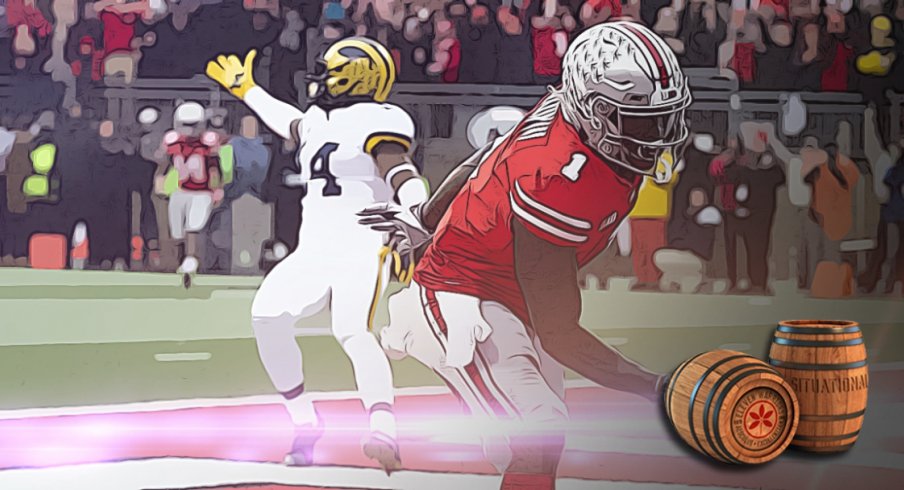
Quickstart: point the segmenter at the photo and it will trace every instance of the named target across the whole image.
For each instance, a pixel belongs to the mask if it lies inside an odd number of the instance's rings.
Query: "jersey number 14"
[[[322,196],[339,196],[342,192],[341,186],[337,182],[337,177],[330,172],[330,155],[337,150],[339,146],[337,143],[326,143],[319,149],[310,162],[311,168],[310,179],[323,179],[326,181],[322,191]]]

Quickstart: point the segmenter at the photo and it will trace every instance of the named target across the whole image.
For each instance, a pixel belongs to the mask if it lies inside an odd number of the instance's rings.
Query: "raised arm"
[[[298,142],[298,128],[304,116],[304,112],[292,105],[275,98],[260,87],[255,86],[248,91],[244,100],[246,104],[261,120],[269,129],[284,139]]]
[[[777,136],[774,125],[770,124],[767,130],[767,140],[776,157],[787,166],[796,155],[787,148]]]
[[[270,129],[284,139],[297,141],[298,127],[304,116],[304,112],[292,105],[275,98],[255,83],[253,77],[253,63],[256,56],[256,50],[251,49],[242,62],[236,55],[220,55],[215,59],[208,62],[206,69],[207,76],[220,84],[247,105],[264,123]]]

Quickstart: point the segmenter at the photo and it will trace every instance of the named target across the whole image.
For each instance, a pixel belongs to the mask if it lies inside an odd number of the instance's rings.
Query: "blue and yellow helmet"
[[[382,103],[387,99],[396,76],[394,62],[388,50],[381,43],[366,37],[350,37],[336,42],[327,49],[322,58],[318,60],[317,72],[308,78],[308,95],[310,99],[328,102],[370,100]]]

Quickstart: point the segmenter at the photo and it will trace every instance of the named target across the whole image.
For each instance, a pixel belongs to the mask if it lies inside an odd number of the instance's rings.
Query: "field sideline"
[[[268,394],[272,390],[258,358],[250,326],[250,302],[261,277],[221,276],[198,276],[192,289],[184,290],[177,274],[85,271],[51,271],[0,268],[0,369],[6,374],[0,378],[0,409],[88,405],[193,398],[211,398]],[[841,301],[813,300],[787,291],[788,285],[776,283],[776,297],[632,293],[625,290],[584,291],[583,324],[609,343],[654,371],[667,372],[684,359],[705,350],[722,346],[764,357],[776,320],[819,317],[854,319],[863,323],[872,363],[904,362],[904,300],[875,298]],[[351,367],[329,332],[329,313],[322,313],[299,323],[299,343],[304,351],[306,376],[311,389],[322,391],[353,389]],[[416,362],[408,359],[392,364],[397,387],[438,386],[440,380]],[[384,325],[387,318],[384,301],[374,325]]]

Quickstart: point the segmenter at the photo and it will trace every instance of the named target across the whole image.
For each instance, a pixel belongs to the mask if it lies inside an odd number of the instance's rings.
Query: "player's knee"
[[[346,351],[351,350],[357,350],[374,346],[379,347],[376,337],[369,331],[364,331],[352,333],[344,332],[334,332],[334,336],[339,343]]]
[[[257,339],[273,337],[284,337],[286,334],[294,336],[293,332],[294,328],[294,319],[287,314],[276,316],[252,316],[252,328]]]
[[[540,427],[551,428],[560,426],[566,421],[568,416],[567,409],[563,401],[550,391],[549,393],[539,394],[533,398],[533,402],[522,410],[522,418],[527,428]]]
[[[525,422],[534,427],[551,427],[564,422],[567,418],[567,412],[563,406],[548,404],[544,404],[537,407],[532,411],[525,415]]]

